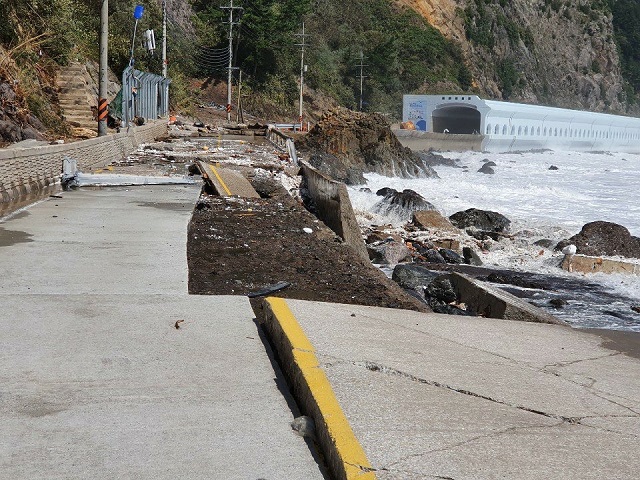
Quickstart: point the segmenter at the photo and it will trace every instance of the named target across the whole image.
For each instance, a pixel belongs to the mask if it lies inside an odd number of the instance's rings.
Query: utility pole
[[[166,78],[167,76],[167,19],[166,0],[162,0],[163,20],[163,24],[162,26],[163,30],[162,53],[162,76]]]
[[[303,130],[303,96],[304,74],[306,70],[306,66],[304,63],[304,56],[306,44],[306,37],[310,35],[305,34],[305,25],[303,21],[302,26],[302,34],[295,34],[296,36],[301,37],[301,43],[294,44],[301,47],[301,56],[300,79],[299,106],[299,116],[298,120],[300,124],[300,129]]]
[[[237,96],[238,100],[237,101],[237,105],[236,122],[239,123],[244,123],[244,121],[242,111],[241,99],[242,77],[242,71],[240,68],[239,73],[238,89]]]
[[[233,59],[233,25],[238,23],[233,21],[233,15],[235,10],[242,10],[242,7],[234,6],[233,0],[230,0],[229,6],[219,7],[224,10],[229,10],[229,52],[228,73],[227,106],[226,104],[227,122],[231,122],[231,111],[232,93],[231,89],[232,81]]]
[[[364,64],[363,63],[364,57],[363,52],[364,51],[360,50],[360,55],[359,57],[360,63],[356,66],[360,68],[360,73],[358,77],[360,81],[360,88],[359,107],[359,111],[363,112],[363,82],[364,78],[366,78],[363,73],[364,73],[364,67],[369,66]]]
[[[108,77],[108,0],[102,0],[101,8],[100,27],[100,45],[99,68],[99,88],[98,111],[98,136],[103,136],[107,134],[107,118],[108,108],[107,99]]]

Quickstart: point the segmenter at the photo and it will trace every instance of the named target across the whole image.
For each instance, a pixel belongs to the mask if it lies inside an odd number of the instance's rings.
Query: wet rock
[[[494,162],[487,159],[485,159],[484,162],[483,166],[494,167],[498,165]]]
[[[447,263],[452,264],[460,264],[464,263],[464,259],[457,253],[451,249],[441,248],[439,251],[440,254]]]
[[[495,174],[495,170],[488,164],[484,164],[478,171],[478,173],[489,174]]]
[[[403,241],[401,236],[397,234],[392,234],[382,231],[375,230],[368,234],[365,243],[370,244],[379,243],[392,240],[399,242]]]
[[[431,299],[426,301],[434,313],[437,313],[451,315],[474,316],[471,312],[462,309],[454,305],[451,305]]]
[[[452,225],[450,221],[435,210],[418,210],[413,213],[412,223],[413,225],[422,229],[433,229],[438,231],[455,232],[460,231]]]
[[[463,253],[464,263],[477,266],[481,266],[483,263],[479,256],[472,248],[468,247],[463,247]]]
[[[547,249],[551,249],[553,246],[555,242],[553,240],[549,239],[541,239],[535,242],[534,241],[534,245]]]
[[[373,263],[387,265],[394,265],[411,259],[411,252],[403,242],[390,241],[388,242],[384,242],[378,245],[367,245],[367,249],[370,259]]]
[[[496,212],[471,208],[464,211],[455,213],[449,217],[453,225],[463,229],[470,227],[490,232],[503,232],[507,231],[511,221],[501,214]]]
[[[372,193],[371,189],[367,187],[363,187],[359,189],[360,192],[371,193]]]
[[[397,190],[394,189],[389,187],[384,187],[376,191],[376,195],[378,196],[382,196],[384,197],[391,193],[397,193]]]
[[[427,286],[436,278],[441,275],[441,273],[432,271],[422,266],[408,263],[406,264],[399,264],[395,267],[392,275],[392,279],[401,286],[406,289],[416,290],[417,288]]]
[[[431,263],[435,263],[446,264],[447,262],[446,261],[438,251],[434,249],[428,249],[423,252],[421,252],[421,254],[427,262]]]
[[[640,313],[640,305],[633,305],[632,307],[631,305],[631,310],[632,310],[637,313]]]
[[[553,165],[551,165],[548,170],[553,170],[551,171],[559,170],[559,168],[557,166]]]
[[[487,276],[487,280],[492,283],[507,284],[525,288],[541,289],[541,290],[545,289],[545,285],[542,283],[533,279],[526,275],[520,275],[514,272],[508,271],[500,271],[491,273]]]
[[[420,194],[410,189],[406,189],[401,192],[393,191],[389,192],[384,198],[375,204],[372,208],[372,212],[385,216],[394,217],[401,221],[407,221],[412,218],[415,211],[422,210],[435,210],[434,206],[423,198]]]
[[[457,294],[450,280],[447,275],[441,275],[433,280],[425,289],[425,296],[448,304],[457,300]]]
[[[555,250],[559,251],[571,244],[577,246],[577,253],[590,256],[620,256],[630,258],[640,258],[640,238],[632,236],[628,230],[623,226],[614,223],[602,221],[598,221],[585,224],[579,233],[566,240],[561,241],[556,247]]]
[[[549,304],[553,306],[554,308],[559,309],[563,308],[563,307],[569,303],[565,300],[560,298],[554,298],[549,301]]]

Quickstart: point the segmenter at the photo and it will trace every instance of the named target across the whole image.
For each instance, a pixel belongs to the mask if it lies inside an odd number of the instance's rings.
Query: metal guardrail
[[[157,75],[137,70],[130,66],[124,70],[122,77],[122,127],[130,126],[133,121],[136,117],[152,120],[162,117],[167,116],[169,112],[169,89],[170,79]]]
[[[277,147],[285,151],[289,154],[289,158],[296,164],[298,164],[298,160],[297,153],[293,139],[291,138],[281,131],[279,126],[284,124],[270,124],[268,126],[266,136],[269,141]]]

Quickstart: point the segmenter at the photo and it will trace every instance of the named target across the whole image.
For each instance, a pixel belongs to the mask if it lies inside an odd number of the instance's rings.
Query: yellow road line
[[[329,457],[337,457],[341,465],[340,472],[333,472],[341,478],[375,480],[375,474],[341,407],[340,406],[326,375],[320,366],[314,348],[288,306],[285,300],[281,298],[271,297],[266,299],[266,303],[292,350],[294,365],[310,392],[312,400],[315,404],[315,410],[319,411],[319,418],[314,418],[319,436],[319,429],[324,427],[329,439],[330,447],[333,451],[327,453]]]
[[[209,166],[219,182],[225,191],[227,195],[231,196],[232,194],[230,190],[225,183],[221,177],[216,169],[216,167],[210,164],[209,165]]]

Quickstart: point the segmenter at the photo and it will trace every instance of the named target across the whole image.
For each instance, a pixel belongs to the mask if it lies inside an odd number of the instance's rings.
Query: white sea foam
[[[444,157],[458,160],[458,167],[436,166],[440,179],[412,179],[390,178],[375,174],[366,174],[367,186],[372,192],[361,191],[360,187],[350,187],[350,196],[354,209],[362,222],[373,224],[394,223],[399,226],[400,222],[380,218],[370,213],[371,206],[382,198],[374,194],[381,187],[391,187],[397,190],[412,189],[419,193],[446,216],[471,207],[500,212],[512,221],[511,232],[530,231],[528,242],[504,241],[482,257],[486,264],[557,275],[565,275],[556,267],[563,255],[550,253],[530,244],[540,237],[558,241],[577,233],[585,223],[598,220],[610,221],[625,226],[632,235],[640,236],[640,155],[613,153],[589,153],[545,151],[502,154],[491,154],[474,152],[442,153]],[[606,286],[614,292],[640,304],[640,276],[610,275],[589,275],[589,279]],[[477,173],[485,161],[494,161],[494,175]],[[554,165],[558,170],[549,170]]]

